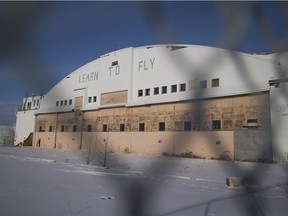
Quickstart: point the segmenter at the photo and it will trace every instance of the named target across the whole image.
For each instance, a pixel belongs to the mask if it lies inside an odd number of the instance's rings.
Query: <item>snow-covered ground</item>
[[[107,154],[107,168],[102,167],[103,163],[103,154],[90,156],[90,165],[86,164],[89,153],[81,152],[37,149],[28,147],[8,147],[0,146],[0,215],[9,216],[52,216],[101,215],[105,216],[120,215],[127,216],[150,215],[202,215],[206,216],[223,215],[235,216],[256,215],[274,216],[287,215],[288,205],[288,171],[287,166],[275,164],[269,164],[219,161],[213,160],[174,158],[121,154]],[[226,184],[226,177],[240,177],[244,179],[247,185],[235,188],[229,188]]]

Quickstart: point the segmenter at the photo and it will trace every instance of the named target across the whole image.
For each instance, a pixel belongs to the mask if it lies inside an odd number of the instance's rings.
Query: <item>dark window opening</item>
[[[52,132],[52,128],[54,127],[50,126],[49,127],[49,132]]]
[[[88,97],[88,103],[91,103],[92,101],[92,97]]]
[[[191,121],[185,121],[184,124],[184,131],[191,131],[192,129],[192,125]]]
[[[150,89],[145,89],[145,94],[146,96],[150,96]]]
[[[93,131],[92,130],[92,125],[88,125],[87,130],[89,132]]]
[[[171,93],[173,93],[177,92],[177,85],[171,85]]]
[[[167,92],[167,86],[162,86],[162,94],[166,94]]]
[[[155,87],[154,90],[154,95],[158,95],[159,93],[159,87]]]
[[[65,100],[64,103],[64,105],[67,105],[67,100]]]
[[[107,132],[108,130],[108,125],[107,124],[103,124],[102,132],[103,130],[103,132]]]
[[[113,61],[112,64],[112,66],[114,66],[118,65],[118,61]]]
[[[258,127],[258,119],[247,119],[247,124],[248,128],[254,128]]]
[[[187,84],[183,83],[181,84],[180,85],[180,92],[185,91],[186,91],[186,85]]]
[[[65,126],[63,124],[61,127],[61,132],[64,132],[65,128]]]
[[[39,127],[39,132],[42,132],[42,126]]]
[[[59,106],[59,101],[56,101],[56,106]]]
[[[77,126],[75,125],[73,125],[73,132],[76,132],[77,130]]]
[[[72,105],[72,99],[69,100],[69,105]]]
[[[93,98],[93,102],[96,102],[97,100],[97,96],[94,96]]]
[[[120,131],[123,132],[125,131],[125,124],[120,124]]]
[[[145,123],[139,123],[139,131],[145,131]]]
[[[63,101],[62,102],[61,100],[60,105],[63,106]]]
[[[221,120],[212,120],[212,129],[217,129],[215,130],[220,129],[221,129]]]
[[[143,95],[143,90],[138,90],[138,97],[142,97]]]
[[[159,122],[159,131],[165,131],[165,122]]]

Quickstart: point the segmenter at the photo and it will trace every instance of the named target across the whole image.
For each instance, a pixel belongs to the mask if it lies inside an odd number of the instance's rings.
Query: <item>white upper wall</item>
[[[267,58],[267,56],[247,54],[216,48],[202,46],[186,45],[159,45],[155,46],[146,46],[134,48],[127,48],[109,53],[79,68],[67,76],[51,89],[42,100],[40,112],[50,112],[71,111],[74,107],[76,97],[83,96],[83,109],[96,109],[101,107],[101,94],[104,93],[128,90],[128,101],[127,106],[183,100],[243,94],[262,91],[269,90],[268,80],[273,78],[279,76],[279,64],[271,58]],[[212,79],[219,79],[219,87],[212,87]],[[200,88],[200,81],[206,81],[208,87],[204,88]],[[167,86],[167,94],[161,94],[162,86]],[[180,92],[180,84],[185,85],[186,90]],[[177,86],[176,92],[171,92],[172,84]],[[159,88],[159,94],[154,96],[154,88]],[[198,88],[191,88],[191,83],[197,83]],[[143,90],[143,96],[139,96],[139,90]],[[88,97],[97,99],[89,102]]]

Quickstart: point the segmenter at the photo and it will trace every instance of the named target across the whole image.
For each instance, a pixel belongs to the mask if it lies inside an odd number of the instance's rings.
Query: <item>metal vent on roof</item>
[[[187,46],[167,46],[167,48],[171,48],[170,52],[171,51],[173,51],[185,48],[187,48]]]

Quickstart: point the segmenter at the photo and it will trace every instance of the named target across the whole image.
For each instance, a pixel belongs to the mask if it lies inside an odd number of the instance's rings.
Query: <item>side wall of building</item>
[[[102,151],[106,145],[108,151],[113,152],[128,152],[142,154],[154,154],[158,155],[165,152],[169,154],[179,154],[192,152],[195,155],[207,158],[218,158],[225,153],[234,160],[234,135],[233,130],[237,129],[241,129],[249,127],[249,121],[252,121],[254,127],[266,128],[270,127],[269,102],[269,94],[266,92],[253,95],[247,95],[212,99],[206,100],[153,105],[134,107],[117,107],[85,112],[79,111],[51,114],[41,114],[36,116],[36,121],[34,142],[34,146],[46,148],[93,150]]]

